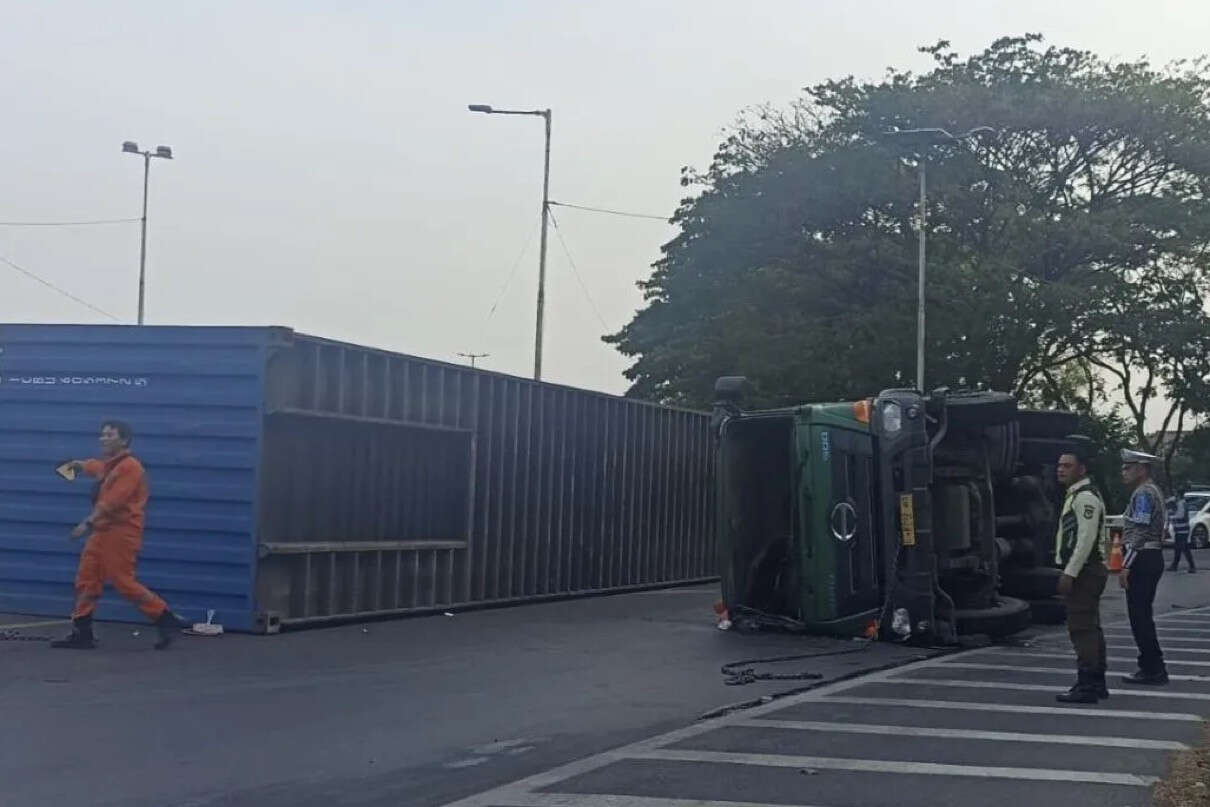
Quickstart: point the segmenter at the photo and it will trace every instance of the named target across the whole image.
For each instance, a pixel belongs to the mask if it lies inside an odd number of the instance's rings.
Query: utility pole
[[[152,157],[167,159],[173,159],[172,148],[165,146],[158,146],[154,152],[148,150],[144,151],[139,149],[138,144],[133,141],[125,141],[122,146],[122,152],[143,156],[144,162],[143,199],[141,222],[141,235],[137,314],[137,325],[143,325],[145,317],[146,244],[147,236],[148,197],[150,161]]]
[[[915,152],[918,166],[919,196],[918,205],[918,275],[916,353],[916,384],[919,392],[925,393],[926,260],[926,230],[927,224],[926,169],[927,155],[931,148],[941,145],[959,145],[977,136],[997,133],[995,129],[985,126],[978,126],[960,135],[954,135],[941,128],[927,128],[893,131],[882,133],[885,139],[902,143]]]
[[[455,354],[462,358],[466,358],[469,360],[471,368],[475,369],[477,359],[489,357],[491,355],[487,353],[466,353],[460,352]]]
[[[543,190],[540,214],[541,218],[539,260],[539,273],[537,295],[534,362],[534,379],[541,381],[543,352],[547,239],[549,211],[549,189],[552,113],[551,109],[531,110],[506,110],[496,109],[489,105],[473,104],[467,107],[473,113],[536,116],[544,118],[545,139],[544,152]]]

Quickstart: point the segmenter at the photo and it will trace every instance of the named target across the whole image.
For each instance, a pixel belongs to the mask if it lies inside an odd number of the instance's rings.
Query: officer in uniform
[[[1105,511],[1102,500],[1086,475],[1090,451],[1086,440],[1073,437],[1071,448],[1060,457],[1057,466],[1058,481],[1067,488],[1056,540],[1056,561],[1062,572],[1058,584],[1058,592],[1065,600],[1069,635],[1077,656],[1077,680],[1070,690],[1056,696],[1057,701],[1065,703],[1094,704],[1109,697],[1106,681],[1107,658],[1105,640],[1100,621],[1100,599],[1107,583],[1108,573],[1102,553],[1101,542]]]
[[[1124,537],[1125,553],[1119,583],[1126,590],[1129,620],[1138,651],[1138,670],[1132,675],[1123,677],[1123,682],[1132,685],[1163,685],[1168,683],[1168,677],[1153,618],[1153,604],[1157,588],[1165,567],[1162,551],[1162,541],[1166,527],[1166,513],[1163,494],[1152,478],[1152,468],[1158,460],[1155,456],[1140,451],[1122,450],[1121,457],[1123,482],[1133,491],[1124,519]]]

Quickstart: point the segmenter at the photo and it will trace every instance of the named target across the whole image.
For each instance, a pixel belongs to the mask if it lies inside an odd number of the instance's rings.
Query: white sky
[[[540,119],[474,115],[465,104],[554,109],[552,199],[669,216],[680,198],[679,168],[706,165],[723,128],[746,105],[791,100],[801,87],[832,76],[878,77],[888,65],[927,68],[915,47],[946,37],[965,53],[1002,36],[1039,30],[1054,42],[1123,58],[1146,54],[1158,63],[1210,50],[1210,9],[1203,0],[954,2],[719,2],[715,0],[580,2],[534,0],[421,2],[0,2],[0,221],[118,218],[139,215],[142,160],[120,153],[122,140],[173,147],[178,159],[152,162],[148,322],[164,324],[269,324],[455,362],[457,351],[490,352],[482,366],[522,375],[531,372],[542,135]],[[625,361],[598,337],[623,325],[642,302],[635,286],[672,232],[664,223],[555,209],[565,238],[604,327],[578,283],[552,229],[548,263],[546,379],[621,393]],[[0,254],[127,321],[135,318],[138,225],[81,228],[0,228]],[[101,322],[105,319],[0,264],[0,321]],[[520,267],[501,297],[510,268],[528,242]]]

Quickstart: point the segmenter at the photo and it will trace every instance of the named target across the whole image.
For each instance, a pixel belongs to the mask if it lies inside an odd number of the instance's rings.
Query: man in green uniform
[[[1087,477],[1089,450],[1084,440],[1073,440],[1071,448],[1059,458],[1057,469],[1057,478],[1067,489],[1056,539],[1056,563],[1062,570],[1057,591],[1065,600],[1069,635],[1077,656],[1077,680],[1070,690],[1055,696],[1062,703],[1094,704],[1109,697],[1106,681],[1107,658],[1105,640],[1100,621],[1100,599],[1107,583],[1108,573],[1102,554],[1101,539],[1105,512],[1103,502]]]

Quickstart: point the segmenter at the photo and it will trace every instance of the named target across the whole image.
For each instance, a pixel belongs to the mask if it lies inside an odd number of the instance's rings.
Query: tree
[[[842,79],[815,85],[786,109],[761,108],[739,119],[704,172],[685,171],[682,184],[695,190],[674,214],[681,232],[665,245],[649,279],[641,284],[647,305],[620,332],[605,338],[633,360],[630,395],[679,405],[706,405],[716,376],[739,373],[752,379],[761,404],[858,397],[914,378],[916,241],[914,157],[897,152],[880,134],[893,129],[941,126],[956,133],[987,124],[999,133],[963,148],[940,148],[928,153],[929,198],[928,375],[929,385],[990,386],[1057,403],[1073,389],[1088,391],[1087,409],[1118,369],[1131,368],[1126,390],[1138,390],[1134,376],[1144,367],[1154,382],[1145,400],[1176,402],[1172,426],[1200,404],[1191,400],[1201,368],[1165,329],[1178,326],[1188,335],[1207,325],[1200,299],[1210,272],[1206,250],[1210,242],[1210,70],[1200,61],[1156,69],[1144,60],[1113,64],[1088,52],[1047,46],[1038,35],[999,39],[983,52],[961,59],[944,41],[927,49],[936,65],[922,76],[892,69],[879,83]],[[1167,293],[1160,315],[1149,314],[1147,294]]]

